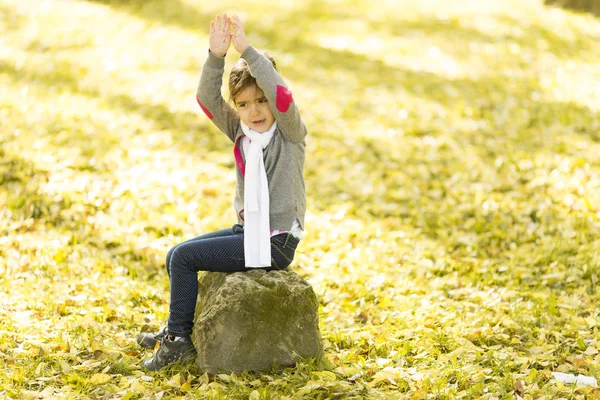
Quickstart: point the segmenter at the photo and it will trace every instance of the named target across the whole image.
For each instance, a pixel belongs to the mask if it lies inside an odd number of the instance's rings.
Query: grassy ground
[[[405,398],[595,398],[600,390],[560,384],[550,376],[556,371],[600,377],[599,239],[600,229],[600,20],[541,5],[541,0],[451,1],[255,1],[250,8],[238,1],[158,0],[142,1],[0,0],[0,398],[130,399],[215,398],[247,399]],[[159,326],[166,320],[169,294],[163,259],[169,247],[190,237],[235,223],[232,205],[234,177],[230,144],[198,109],[194,96],[200,69],[206,56],[209,19],[222,10],[243,14],[251,42],[275,55],[310,130],[306,176],[308,197],[307,234],[293,265],[314,287],[321,302],[320,319],[328,363],[320,366],[307,362],[278,374],[201,377],[191,367],[151,374],[141,373],[138,362],[146,355],[131,340],[144,325]],[[237,58],[232,49],[227,59],[227,71]]]

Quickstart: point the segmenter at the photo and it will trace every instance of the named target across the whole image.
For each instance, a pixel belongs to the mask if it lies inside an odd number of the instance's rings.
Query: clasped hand
[[[212,53],[220,57],[224,57],[226,54],[232,41],[233,41],[234,47],[240,54],[244,52],[249,45],[249,44],[244,31],[244,26],[239,16],[234,15],[230,19],[225,12],[222,17],[217,14],[215,20],[211,21],[210,25],[209,48]],[[233,32],[230,31],[233,26]]]

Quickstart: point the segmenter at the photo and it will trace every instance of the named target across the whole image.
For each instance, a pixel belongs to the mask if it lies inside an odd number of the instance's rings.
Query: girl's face
[[[258,86],[254,85],[247,88],[237,95],[234,101],[239,116],[243,123],[256,132],[263,133],[269,130],[275,121],[275,119],[268,105],[268,101],[263,92]]]

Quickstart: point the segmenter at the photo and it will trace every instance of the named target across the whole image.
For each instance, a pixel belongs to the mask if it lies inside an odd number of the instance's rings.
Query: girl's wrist
[[[245,47],[241,48],[240,55],[244,54],[245,53],[247,49],[251,47],[250,44],[247,44]]]
[[[220,58],[224,58],[226,55],[226,53],[222,54],[217,53],[213,51],[210,48],[209,51],[211,53],[215,56]]]

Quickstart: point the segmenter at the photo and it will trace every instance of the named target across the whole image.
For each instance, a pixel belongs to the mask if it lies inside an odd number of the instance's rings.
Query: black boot
[[[162,341],[167,334],[167,327],[163,327],[158,333],[143,332],[138,335],[136,341],[141,347],[150,348],[154,348],[157,342]]]
[[[176,337],[165,335],[161,341],[160,347],[152,357],[142,361],[142,368],[152,371],[157,371],[170,364],[181,362],[193,362],[197,354],[190,337]]]

